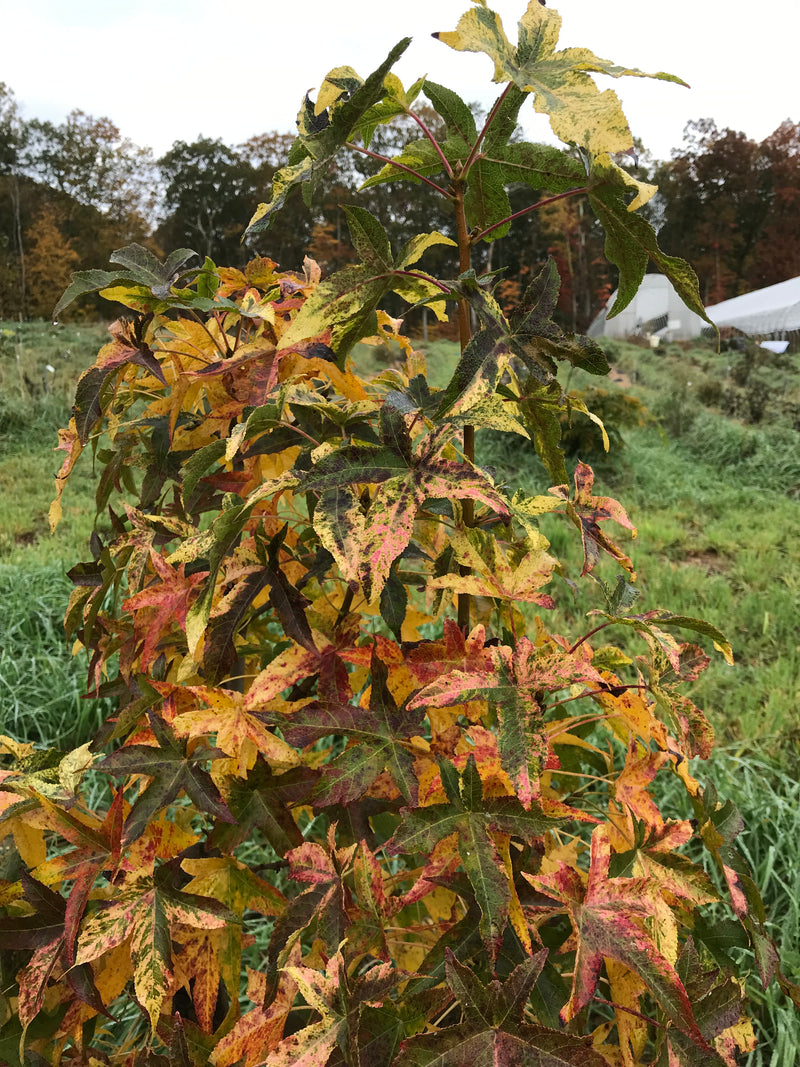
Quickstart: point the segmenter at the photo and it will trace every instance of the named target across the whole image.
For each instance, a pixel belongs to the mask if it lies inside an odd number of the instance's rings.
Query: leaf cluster
[[[620,503],[595,493],[593,471],[581,461],[570,474],[559,446],[562,414],[581,401],[562,392],[559,361],[604,373],[605,361],[590,341],[565,335],[552,320],[560,279],[546,263],[515,310],[506,315],[468,263],[471,236],[460,223],[456,278],[439,280],[417,268],[424,251],[449,239],[428,232],[395,252],[376,218],[353,208],[347,217],[360,262],[324,279],[311,259],[295,274],[262,257],[241,270],[189,263],[185,249],[161,263],[136,245],[114,254],[121,271],[78,274],[61,304],[94,289],[130,309],[78,385],[74,417],[60,439],[59,496],[83,450],[92,450],[98,467],[97,508],[110,519],[111,536],[92,538],[92,560],[75,566],[66,628],[89,652],[89,690],[117,699],[117,711],[83,750],[43,753],[6,738],[0,781],[0,833],[14,838],[14,862],[2,884],[3,1056],[16,1065],[26,1053],[52,1063],[396,1066],[479,1063],[731,1065],[753,1042],[739,983],[738,948],[749,949],[765,985],[777,967],[756,886],[735,840],[741,828],[735,809],[693,778],[688,759],[710,753],[714,731],[683,690],[709,659],[675,633],[693,630],[730,659],[730,645],[711,624],[656,608],[636,614],[633,564],[608,527],[633,528]],[[510,84],[481,132],[453,93],[425,83],[447,133],[436,150],[459,221],[499,230],[501,206],[474,188],[508,181],[510,128],[526,92],[577,122],[585,99],[597,111],[586,70],[625,73],[578,49],[555,54],[553,14],[531,3],[515,51],[482,2],[449,37],[453,47],[485,46]],[[296,155],[255,224],[266,222],[293,184],[312,183],[333,152],[408,109],[421,85],[406,93],[384,65],[365,81],[338,67],[302,111]],[[380,305],[390,291],[459,313],[464,351],[450,382],[439,391],[428,384],[424,359]],[[558,513],[582,538],[582,579],[596,580],[604,602],[582,635],[555,634],[543,618],[572,580],[538,527],[541,514]],[[532,440],[553,483],[534,498],[510,491],[478,463],[468,441],[477,426]],[[624,183],[596,135],[584,157],[603,185],[592,186],[614,220]],[[724,944],[700,909],[722,902],[692,845],[718,866],[738,925]],[[695,820],[665,818],[650,789],[658,773],[677,775],[695,808]],[[402,362],[369,379],[356,374],[349,350],[389,340],[403,352]],[[638,641],[635,659],[604,641],[612,625]],[[426,180],[428,164],[403,163]]]

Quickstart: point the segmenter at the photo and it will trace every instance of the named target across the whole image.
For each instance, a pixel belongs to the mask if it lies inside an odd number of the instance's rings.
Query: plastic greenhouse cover
[[[707,314],[718,326],[730,326],[750,335],[761,335],[800,330],[800,276],[708,307]]]

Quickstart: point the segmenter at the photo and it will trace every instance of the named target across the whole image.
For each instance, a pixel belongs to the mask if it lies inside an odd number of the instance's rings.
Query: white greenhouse
[[[647,273],[633,301],[617,316],[607,320],[606,311],[612,307],[617,294],[612,294],[605,309],[598,314],[587,331],[591,337],[606,336],[619,339],[635,336],[656,337],[664,341],[687,340],[697,337],[709,330],[708,324],[685,306],[665,275]],[[729,328],[765,342],[765,348],[784,341],[794,347],[800,335],[800,276],[706,307],[707,315],[720,329]]]
[[[661,274],[646,274],[633,300],[620,314],[610,319],[606,319],[606,311],[612,308],[618,293],[613,293],[604,309],[598,314],[589,327],[588,334],[592,337],[604,336],[621,339],[633,336],[657,336],[665,341],[686,340],[699,336],[707,325],[702,318],[687,308],[667,277]]]
[[[707,314],[719,328],[730,327],[750,336],[778,340],[788,340],[790,334],[800,330],[800,276],[707,307]]]

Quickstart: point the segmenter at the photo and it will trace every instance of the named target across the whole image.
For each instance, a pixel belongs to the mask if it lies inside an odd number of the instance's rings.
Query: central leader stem
[[[471,242],[467,226],[464,202],[464,182],[458,179],[453,183],[459,255],[459,269],[462,274],[471,268]],[[458,307],[460,346],[462,354],[471,339],[470,308],[467,299],[459,299]],[[461,592],[458,596],[458,625],[466,635],[470,629],[471,596]],[[475,457],[475,426],[465,426],[463,434],[463,451],[467,460],[473,464]],[[466,527],[471,527],[474,522],[474,502],[466,498],[462,505],[463,522]],[[468,575],[470,571],[469,567],[460,566],[461,575]]]

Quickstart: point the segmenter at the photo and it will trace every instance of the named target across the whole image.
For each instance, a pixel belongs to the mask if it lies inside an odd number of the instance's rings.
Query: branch
[[[383,162],[405,172],[428,185],[448,199],[452,200],[453,196],[448,191],[431,180],[415,171],[411,168],[400,163],[395,160],[358,145],[356,145],[351,142],[346,142],[345,147],[361,153]]]
[[[496,229],[543,207],[568,197],[589,192],[588,187],[582,187],[577,189],[569,190],[537,202],[510,215],[489,227],[472,238],[474,244]]]
[[[593,1000],[632,1015],[662,1030],[666,1030],[666,1027],[656,1020],[635,1010],[616,1003],[598,996],[594,996]]]
[[[445,172],[449,177],[453,178],[453,171],[438,142],[431,131],[423,121],[416,113],[409,109],[407,113],[418,125],[426,137],[432,144],[442,162]]]
[[[431,283],[441,291],[449,296],[451,295],[451,290],[444,284],[432,277],[421,272],[402,270],[398,269],[391,272],[392,275],[397,275],[406,276],[422,280]]]
[[[578,639],[572,647],[568,650],[568,654],[574,653],[578,647],[592,636],[603,629],[614,624],[610,621],[601,624],[594,628]]]
[[[486,135],[498,111],[506,96],[513,87],[513,83],[509,82],[496,101],[487,117],[483,127],[480,132],[461,171],[462,175],[466,176],[471,166],[474,162],[477,156],[480,146]]]

